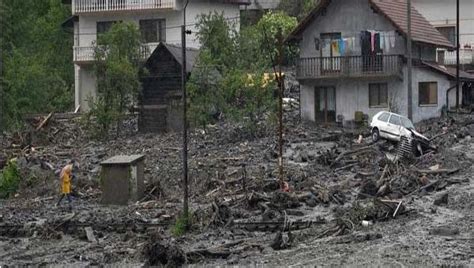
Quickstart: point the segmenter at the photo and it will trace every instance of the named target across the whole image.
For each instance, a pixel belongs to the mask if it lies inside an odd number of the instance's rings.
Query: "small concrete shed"
[[[128,156],[122,155],[117,155],[101,163],[102,168],[101,175],[102,203],[107,204],[122,205],[126,205],[130,202],[134,202],[139,200],[143,197],[144,187],[144,155],[132,155]]]

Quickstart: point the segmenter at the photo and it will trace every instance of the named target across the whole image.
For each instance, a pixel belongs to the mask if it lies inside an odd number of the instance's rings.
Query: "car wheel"
[[[378,129],[376,128],[375,127],[372,131],[372,138],[373,142],[377,142],[380,138],[380,134]]]

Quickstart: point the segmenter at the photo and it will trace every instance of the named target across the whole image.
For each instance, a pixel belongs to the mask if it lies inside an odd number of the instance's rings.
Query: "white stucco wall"
[[[413,0],[412,3],[423,16],[434,26],[456,26],[456,0]],[[461,45],[468,43],[474,44],[474,0],[460,0],[460,23]]]
[[[88,111],[90,107],[89,102],[90,99],[96,97],[96,79],[93,71],[91,68],[87,68],[81,67],[80,72],[80,86],[79,99],[79,103],[81,106],[81,111]]]
[[[250,3],[251,1],[250,5],[242,6],[241,9],[244,10],[258,10],[262,9],[265,10],[276,9],[281,1],[282,0],[251,0]]]
[[[388,83],[388,97],[394,99],[398,113],[407,116],[407,89],[406,67],[403,68],[403,77],[398,77],[387,79],[350,79],[328,80],[319,80],[303,81],[301,85],[301,112],[303,119],[313,121],[315,120],[314,101],[315,87],[322,86],[332,86],[336,88],[336,115],[344,115],[344,120],[354,120],[354,115],[357,110],[369,115],[370,118],[380,111],[389,109],[387,108],[373,108],[369,107],[369,83]],[[412,96],[413,104],[413,121],[416,122],[423,120],[440,116],[443,108],[446,103],[446,92],[453,84],[446,76],[433,71],[425,67],[415,67],[413,70]],[[424,106],[419,105],[419,82],[438,82],[438,102],[436,105]],[[455,91],[451,90],[449,100],[452,107],[455,103]]]

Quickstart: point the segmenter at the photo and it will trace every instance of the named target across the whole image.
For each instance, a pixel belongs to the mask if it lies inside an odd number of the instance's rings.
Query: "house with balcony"
[[[384,0],[322,0],[291,34],[287,41],[298,42],[300,49],[300,57],[297,64],[297,78],[300,82],[301,98],[301,114],[304,119],[312,121],[329,123],[334,122],[346,123],[360,120],[365,114],[369,119],[378,112],[384,110],[390,110],[404,115],[408,114],[407,43],[407,4],[405,0],[388,1]],[[455,71],[451,68],[436,63],[436,54],[437,48],[453,49],[453,45],[421,15],[412,6],[412,49],[413,59],[412,82],[412,101],[413,121],[416,122],[441,115],[444,106],[456,104],[455,91],[451,89],[455,83]],[[474,78],[463,72],[462,79],[467,80]]]
[[[73,60],[75,68],[75,105],[82,111],[87,111],[89,107],[88,100],[96,95],[96,81],[92,67],[94,59],[94,51],[93,47],[99,35],[108,31],[115,21],[130,21],[136,23],[141,32],[143,45],[143,62],[145,63],[158,45],[162,43],[181,45],[181,27],[185,15],[186,23],[193,34],[187,36],[187,46],[191,48],[198,48],[199,44],[195,35],[195,25],[197,16],[201,14],[208,14],[212,12],[222,13],[227,19],[236,21],[236,27],[239,27],[240,15],[240,6],[247,4],[249,0],[190,0],[185,11],[184,7],[186,0],[62,0],[64,4],[70,5],[72,10],[72,17],[62,25],[73,28],[74,38]]]

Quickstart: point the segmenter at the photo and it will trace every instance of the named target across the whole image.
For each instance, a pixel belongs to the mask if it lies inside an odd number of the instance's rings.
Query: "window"
[[[101,22],[97,22],[97,33],[98,35],[103,34],[109,31],[115,22],[116,21],[105,21]]]
[[[98,44],[103,44],[101,41],[101,36],[109,31],[116,22],[117,21],[103,21],[101,22],[97,22],[96,26],[97,36],[97,40]]]
[[[388,113],[382,113],[378,118],[378,120],[385,122],[389,122],[388,121],[390,114]]]
[[[140,23],[140,29],[141,35],[143,42],[147,43],[164,42],[166,41],[166,20],[164,19],[152,19],[148,20],[140,20],[139,25]]]
[[[388,97],[388,93],[387,87],[388,89],[387,83],[376,83],[372,84],[369,84],[369,107],[387,107],[388,105],[388,100],[387,102]]]
[[[436,27],[437,30],[453,44],[456,44],[456,27],[454,26],[439,26],[441,27]]]
[[[401,125],[400,118],[400,117],[396,115],[392,115],[390,118],[389,122],[390,124],[399,125],[399,126]]]
[[[420,82],[419,85],[419,105],[437,105],[438,101],[438,86],[437,82]]]

